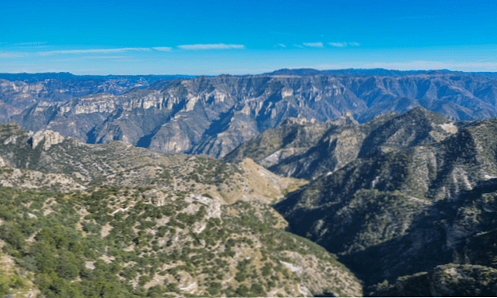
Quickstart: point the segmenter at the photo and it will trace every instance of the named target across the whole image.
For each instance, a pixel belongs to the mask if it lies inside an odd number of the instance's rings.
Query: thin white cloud
[[[47,44],[49,42],[24,42],[20,43],[15,43],[11,45],[14,46],[19,46],[23,47],[32,46],[38,46]]]
[[[361,45],[357,42],[329,42],[329,46],[330,45],[334,47],[340,47],[355,46],[359,46]]]
[[[153,47],[154,50],[162,51],[166,51],[167,52],[172,50],[172,47]]]
[[[119,59],[130,58],[127,56],[83,56],[85,57],[80,57],[80,59]]]
[[[19,52],[0,52],[0,58],[16,58],[25,57],[29,55],[27,53]]]
[[[287,48],[285,47],[287,46],[281,43],[279,43],[278,46],[283,48]]]
[[[187,50],[200,50],[221,49],[244,49],[245,47],[244,45],[230,44],[225,44],[222,43],[218,44],[201,44],[183,45],[179,45],[178,48],[179,48]]]
[[[56,54],[75,54],[96,53],[114,53],[132,51],[148,51],[151,49],[147,48],[117,48],[113,49],[96,49],[74,50],[59,50],[53,51],[39,52],[40,55],[44,56]]]
[[[313,43],[303,43],[305,46],[310,47],[316,47],[321,48],[323,47],[323,43],[321,42],[315,42]]]

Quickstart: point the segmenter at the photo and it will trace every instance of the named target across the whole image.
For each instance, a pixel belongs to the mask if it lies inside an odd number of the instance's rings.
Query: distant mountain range
[[[166,81],[178,78],[187,78],[191,76],[169,75],[165,75],[121,76],[117,75],[99,76],[80,76],[67,73],[36,73],[32,74],[24,73],[14,74],[0,73],[0,120],[5,121],[12,115],[20,113],[25,109],[37,103],[48,103],[65,102],[73,98],[103,92],[116,95],[121,94],[133,88],[140,88],[145,87],[154,82],[161,80]]]
[[[0,80],[2,122],[13,122],[0,125],[0,245],[7,258],[0,258],[0,264],[15,259],[5,273],[14,284],[16,272],[21,272],[17,294],[36,291],[47,296],[90,296],[105,292],[117,296],[204,295],[247,296],[347,295],[398,296],[497,296],[497,137],[497,85],[494,74],[439,71],[342,70],[328,71],[303,69],[278,71],[261,75],[155,79],[151,77],[69,79],[71,74],[59,74],[59,80],[45,73],[22,81]],[[11,294],[15,287],[0,287],[1,294]]]
[[[120,86],[114,79],[100,80],[100,85],[81,80],[57,82],[61,87],[54,86],[53,90],[45,86],[52,81],[31,83],[3,81],[0,96],[5,101],[0,110],[4,121],[17,123],[24,128],[34,131],[48,129],[60,132],[64,136],[72,136],[89,143],[106,143],[113,140],[119,140],[160,152],[180,152],[192,154],[207,154],[214,157],[223,157],[242,143],[258,135],[267,129],[277,127],[289,117],[305,118],[320,122],[337,119],[346,113],[361,123],[388,112],[402,113],[418,106],[443,114],[454,120],[485,119],[497,116],[497,82],[494,74],[435,71],[404,72],[381,70],[353,70],[331,71],[303,70],[281,70],[270,74],[250,76],[228,76],[185,78],[169,80],[158,80],[148,85],[154,77],[124,78]],[[73,93],[67,84],[77,84]],[[82,88],[87,83],[93,87],[88,89]],[[25,89],[15,86],[25,84]]]
[[[313,69],[281,69],[265,74],[272,75],[295,75],[302,76],[330,74],[337,75],[369,76],[398,77],[409,75],[429,74],[442,73],[480,77],[484,77],[492,80],[497,78],[497,73],[491,72],[466,72],[445,70],[393,70],[380,68],[372,69],[355,69],[351,68],[349,69],[319,70]]]

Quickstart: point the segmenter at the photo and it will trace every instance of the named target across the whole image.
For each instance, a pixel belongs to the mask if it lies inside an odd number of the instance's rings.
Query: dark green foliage
[[[16,226],[7,223],[0,226],[0,238],[2,239],[12,246],[14,249],[19,250],[23,249],[26,244],[26,242],[23,235]]]
[[[249,288],[243,284],[241,285],[240,285],[236,291],[236,294],[241,297],[247,297],[249,293]]]
[[[272,266],[271,263],[267,262],[262,269],[261,272],[263,276],[268,276],[270,275],[272,270],[271,271]]]
[[[44,296],[52,298],[75,297],[82,297],[77,283],[71,283],[63,278],[58,277],[56,273],[50,272],[51,273],[41,274],[37,277],[36,282],[41,292]]]
[[[139,285],[142,286],[144,285],[152,279],[149,276],[143,275],[141,277],[140,275],[139,281]]]
[[[474,236],[467,240],[463,250],[467,259],[473,264],[486,266],[491,267],[497,269],[497,230],[493,230],[488,232],[479,234]]]
[[[220,283],[216,282],[214,282],[210,284],[210,285],[207,289],[207,291],[211,296],[215,296],[219,294],[222,287]]]
[[[255,296],[259,296],[259,297],[264,295],[265,291],[263,286],[259,284],[252,284],[250,290]]]
[[[84,281],[79,284],[79,287],[83,297],[110,297],[108,298],[117,297],[123,297],[119,293],[118,289],[115,285],[100,281]]]
[[[206,219],[206,206],[197,204],[199,210],[192,215],[182,211],[188,204],[178,198],[170,204],[159,207],[147,204],[143,198],[136,195],[138,190],[125,190],[113,187],[102,187],[97,190],[87,193],[78,192],[46,198],[40,193],[14,191],[10,189],[0,190],[0,198],[10,196],[5,202],[7,206],[11,206],[12,216],[0,226],[0,236],[8,242],[3,249],[15,257],[22,268],[35,274],[35,284],[45,297],[159,297],[168,292],[181,293],[176,282],[184,271],[194,277],[204,273],[209,276],[205,281],[205,295],[216,296],[223,294],[261,296],[268,290],[266,283],[259,282],[260,276],[270,277],[275,269],[284,274],[284,281],[293,280],[292,275],[279,264],[279,258],[267,257],[288,250],[304,253],[319,252],[315,255],[329,261],[335,260],[314,249],[316,245],[304,239],[274,228],[278,220],[267,205],[256,208],[246,202],[223,206],[222,217]],[[249,259],[241,260],[237,265],[234,280],[245,285],[230,290],[220,282],[230,274],[232,258],[240,247],[253,249],[258,241],[264,245],[265,267],[259,270]],[[47,202],[53,211],[44,216],[44,205],[37,204],[38,209],[29,209],[30,213],[37,216],[16,216],[25,206],[17,201]],[[167,274],[174,276],[162,285],[144,289],[153,278]],[[204,222],[206,226],[198,235],[189,229],[199,221]],[[112,227],[106,237],[101,237],[102,226],[108,223]],[[117,200],[126,191],[136,202]],[[158,226],[156,220],[167,214],[169,221],[164,225]],[[94,212],[82,217],[76,211],[82,208],[90,209]],[[283,286],[279,278],[275,278],[268,287]],[[162,273],[161,265],[177,264]],[[30,235],[35,237],[33,243],[24,241]],[[112,259],[109,263],[102,260],[103,254]],[[127,210],[111,213],[127,206],[131,206]],[[138,280],[138,286],[132,287],[133,280]],[[217,250],[225,245],[223,253]],[[125,249],[133,244],[134,250]]]
[[[161,286],[157,285],[156,286],[150,287],[147,292],[147,297],[163,297],[163,294],[165,291]]]
[[[78,262],[74,254],[66,251],[62,251],[58,257],[58,265],[56,269],[56,273],[57,273],[59,277],[66,279],[72,280],[76,279],[79,275],[80,269],[83,265],[79,262]]]

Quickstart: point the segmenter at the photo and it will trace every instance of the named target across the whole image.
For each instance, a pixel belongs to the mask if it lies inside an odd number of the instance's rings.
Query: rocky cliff
[[[289,221],[292,231],[319,243],[330,251],[341,255],[341,260],[369,284],[388,280],[392,283],[399,276],[430,270],[436,266],[452,262],[464,262],[463,244],[477,234],[495,229],[496,221],[495,213],[496,207],[494,198],[496,189],[497,165],[495,159],[497,148],[493,135],[497,132],[497,119],[467,123],[440,141],[387,152],[379,152],[357,159],[329,175],[321,176],[295,192],[288,194],[285,200],[274,207]]]
[[[439,114],[417,107],[403,114],[389,113],[379,116],[365,123],[360,124],[348,115],[342,116],[339,120],[320,123],[310,123],[302,120],[298,123],[288,122],[273,130],[268,129],[255,138],[244,143],[227,155],[223,160],[230,161],[237,161],[247,157],[266,167],[273,172],[285,176],[313,179],[323,174],[330,174],[358,158],[409,148],[417,145],[438,142],[456,133],[459,126],[463,126],[465,122],[455,122]]]
[[[149,148],[159,152],[178,152],[198,154],[204,153],[214,157],[222,157],[244,142],[256,136],[267,129],[277,127],[289,117],[305,118],[321,122],[337,119],[347,113],[360,122],[364,122],[387,112],[402,113],[418,106],[444,114],[454,120],[496,117],[497,113],[495,98],[495,82],[488,76],[461,73],[431,72],[398,76],[380,76],[341,74],[330,74],[320,72],[310,75],[269,74],[265,75],[237,77],[233,76],[201,77],[170,82],[157,82],[144,89],[130,91],[121,95],[95,95],[74,99],[66,103],[38,104],[9,119],[30,130],[48,129],[58,131],[65,136],[74,136],[89,143],[104,143],[114,140],[119,140],[138,146]]]
[[[19,113],[31,106],[38,103],[50,103],[65,102],[73,98],[100,93],[107,93],[116,95],[122,94],[131,89],[136,88],[145,87],[156,81],[161,80],[165,82],[183,76],[78,76],[67,73],[51,73],[29,74],[0,74],[0,122],[6,122],[9,117]]]

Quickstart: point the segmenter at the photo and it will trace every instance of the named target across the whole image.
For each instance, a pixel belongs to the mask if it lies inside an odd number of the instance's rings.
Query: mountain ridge
[[[437,72],[427,72],[418,74],[393,77],[337,75],[323,74],[308,76],[291,76],[269,75],[199,77],[191,79],[178,79],[171,81],[158,81],[143,89],[132,89],[121,95],[110,95],[96,94],[78,98],[66,102],[47,104],[39,103],[8,119],[30,130],[49,129],[61,132],[64,136],[74,136],[86,142],[104,143],[113,140],[120,140],[162,152],[181,152],[191,154],[207,154],[220,159],[239,145],[269,128],[275,128],[289,117],[303,117],[321,122],[337,119],[346,112],[362,123],[388,111],[402,113],[417,106],[421,106],[433,111],[443,113],[456,120],[497,117],[497,103],[494,98],[496,93],[493,81],[483,76]]]
[[[459,127],[458,131],[439,141],[396,150],[380,154],[366,155],[350,162],[340,169],[328,175],[322,175],[296,191],[288,194],[284,200],[274,206],[289,222],[292,231],[322,245],[330,251],[339,255],[340,260],[369,285],[381,282],[385,279],[392,283],[403,276],[431,270],[437,266],[450,263],[465,264],[463,248],[466,241],[479,233],[490,232],[495,229],[495,202],[497,167],[495,157],[497,148],[493,136],[497,128],[496,118],[471,122]]]

